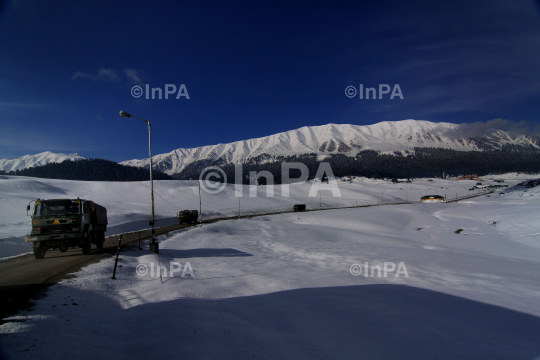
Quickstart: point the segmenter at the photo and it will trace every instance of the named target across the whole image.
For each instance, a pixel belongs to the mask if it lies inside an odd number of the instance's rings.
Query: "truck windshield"
[[[79,203],[75,200],[61,200],[59,201],[42,201],[37,203],[35,209],[34,215],[41,216],[58,216],[80,214],[80,208]]]

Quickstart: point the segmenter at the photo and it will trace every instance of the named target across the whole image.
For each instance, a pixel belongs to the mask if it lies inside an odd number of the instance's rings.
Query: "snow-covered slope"
[[[106,256],[49,288],[44,297],[35,300],[32,309],[4,319],[0,327],[0,352],[6,359],[73,358],[75,346],[77,358],[93,360],[107,354],[107,360],[136,358],[181,358],[290,359],[538,359],[540,351],[540,289],[538,278],[540,271],[540,191],[539,187],[447,204],[417,204],[283,214],[210,223],[159,236],[160,255],[128,246],[122,250],[115,280],[111,279],[115,258]],[[61,189],[76,187],[109,199],[111,205],[126,212],[138,212],[140,200],[131,194],[142,185],[119,183],[115,189],[96,183],[92,186],[57,180],[54,185]],[[385,181],[363,179],[341,187],[363,191],[371,188],[376,193],[402,187]],[[462,181],[435,179],[434,184],[425,179],[402,185],[410,191],[423,187],[463,186]],[[176,197],[189,194],[180,184],[195,186],[193,181],[164,182],[161,191],[168,187]],[[225,202],[221,194],[204,194],[204,201]],[[69,249],[66,256],[81,257],[80,249]],[[241,200],[266,201],[272,198],[248,198]],[[21,178],[3,179],[22,185]],[[229,199],[234,201],[234,191],[229,191]]]
[[[37,154],[33,155],[26,155],[22,157],[15,159],[0,159],[0,169],[7,172],[11,171],[20,170],[37,166],[41,166],[50,163],[59,163],[69,159],[72,160],[85,159],[76,153],[67,154],[57,153],[53,153],[48,151]]]
[[[150,188],[149,181],[135,182],[108,182],[47,179],[19,176],[0,175],[0,258],[31,252],[31,244],[25,242],[25,236],[29,233],[31,226],[31,218],[27,216],[26,207],[32,200],[40,199],[71,198],[80,198],[92,200],[107,208],[108,218],[107,236],[128,231],[147,229],[150,209]],[[248,184],[243,187],[241,203],[241,215],[290,211],[294,204],[302,203],[307,205],[307,210],[312,209],[366,205],[401,203],[408,201],[418,201],[425,194],[437,194],[451,198],[468,195],[469,189],[477,182],[473,180],[456,181],[452,179],[437,179],[433,182],[429,182],[425,179],[417,179],[412,183],[394,184],[390,181],[361,178],[357,177],[352,182],[338,181],[341,197],[332,197],[330,193],[322,192],[322,197],[309,197],[312,182],[290,184],[289,197],[282,197],[282,185],[275,185],[274,196],[267,197],[267,186],[256,186],[257,197],[250,196],[252,190]],[[199,209],[198,183],[194,181],[154,181],[155,213],[157,227],[176,223],[176,212],[183,209]],[[226,184],[222,192],[214,194],[206,193],[203,186],[201,208],[204,219],[234,216],[238,214],[238,194],[234,184]],[[488,185],[493,179],[504,180],[506,184],[511,186],[539,176],[513,173],[481,178]]]
[[[366,126],[331,124],[320,126],[306,127],[260,138],[202,147],[186,149],[181,148],[166,154],[153,156],[154,167],[170,175],[179,173],[188,165],[201,159],[209,162],[230,163],[243,162],[250,159],[262,160],[276,156],[315,153],[322,156],[330,154],[341,153],[353,156],[361,150],[375,150],[383,152],[405,151],[418,147],[433,147],[469,151],[497,149],[504,145],[519,145],[539,147],[534,140],[525,136],[513,137],[502,130],[488,136],[465,139],[455,139],[444,135],[450,131],[455,129],[460,125],[449,123],[438,123],[416,120],[405,120],[392,122],[383,122]],[[145,167],[149,167],[149,159],[123,161],[121,164]]]

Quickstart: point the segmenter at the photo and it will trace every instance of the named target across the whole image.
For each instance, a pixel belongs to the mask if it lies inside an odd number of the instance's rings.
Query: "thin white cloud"
[[[100,68],[97,72],[97,74],[91,74],[80,71],[78,71],[72,76],[72,80],[82,79],[89,80],[97,82],[110,82],[108,81],[116,82],[125,81],[127,78],[127,82],[131,84],[142,84],[142,71],[126,68],[122,71],[124,76],[120,76],[115,70],[108,68]]]
[[[500,118],[484,122],[464,123],[459,125],[456,129],[450,130],[444,135],[454,138],[467,138],[471,137],[489,135],[499,130],[503,130],[517,134],[530,134],[530,125],[525,121],[516,122]]]
[[[97,75],[90,74],[78,71],[72,76],[72,80],[81,79],[87,79],[93,81],[111,81],[116,82],[120,81],[120,78],[113,69],[100,68],[97,73]]]
[[[134,69],[125,68],[124,71],[125,75],[128,79],[129,82],[135,84],[141,84],[142,82],[139,71]]]

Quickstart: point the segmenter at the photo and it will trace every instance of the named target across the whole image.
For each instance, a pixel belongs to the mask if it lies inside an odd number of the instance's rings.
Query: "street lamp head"
[[[120,111],[120,113],[119,113],[121,117],[125,117],[130,118],[131,116],[133,116],[128,113],[124,111]]]

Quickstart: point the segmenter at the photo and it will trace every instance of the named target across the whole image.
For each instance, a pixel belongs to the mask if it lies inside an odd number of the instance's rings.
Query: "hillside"
[[[252,161],[260,163],[268,161],[279,156],[291,156],[305,154],[315,154],[320,158],[335,154],[341,154],[354,157],[361,151],[370,150],[392,154],[396,151],[411,152],[416,148],[438,148],[461,151],[503,150],[507,148],[520,149],[540,149],[538,138],[530,136],[515,136],[503,131],[498,131],[490,135],[479,137],[458,139],[445,135],[457,128],[458,124],[411,120],[384,122],[366,126],[329,124],[322,126],[305,127],[265,137],[223,144],[186,149],[180,148],[169,153],[153,156],[153,167],[171,175],[179,174],[192,163],[216,164],[221,165]],[[144,167],[149,167],[149,159],[123,161],[121,164]]]
[[[166,174],[178,179],[197,179],[204,168],[214,165],[222,167],[227,171],[228,181],[233,181],[234,164],[243,163],[246,172],[268,170],[274,175],[276,183],[280,181],[281,162],[301,162],[309,166],[311,179],[315,174],[318,164],[322,161],[329,161],[336,175],[351,175],[373,177],[423,177],[467,174],[472,173],[485,174],[489,173],[522,172],[534,173],[540,171],[540,137],[532,135],[516,135],[500,130],[488,135],[463,138],[455,138],[456,130],[461,128],[458,124],[411,120],[384,122],[366,126],[328,124],[323,126],[305,127],[260,138],[188,149],[181,148],[165,154],[154,155],[153,162],[156,178],[169,179],[161,176]],[[146,169],[144,174],[113,165],[82,163],[78,166],[72,162],[85,159],[76,154],[57,154],[45,152],[37,155],[27,155],[18,159],[0,159],[0,171],[22,171],[21,175],[63,179],[116,181],[134,181],[148,178],[149,159],[123,161],[117,166],[125,165],[131,168]],[[61,163],[70,160],[70,165],[41,167]]]
[[[351,183],[340,182],[341,198],[322,195],[322,207],[317,198],[307,198],[310,183],[291,185],[291,197],[266,197],[262,185],[256,198],[247,197],[247,186],[242,199],[242,212],[289,209],[300,200],[313,209],[335,206],[377,205],[369,207],[294,213],[213,222],[159,235],[160,257],[148,251],[148,241],[143,241],[142,250],[124,245],[114,281],[110,278],[115,259],[105,254],[58,284],[48,288],[46,295],[34,300],[32,309],[8,318],[1,327],[3,359],[36,358],[29,348],[49,358],[73,354],[73,345],[63,349],[61,344],[77,344],[77,358],[94,359],[108,349],[119,349],[111,358],[143,357],[169,358],[176,353],[195,359],[203,347],[208,358],[225,358],[219,349],[228,349],[228,358],[278,359],[277,351],[294,355],[287,358],[392,359],[536,359],[539,347],[540,328],[537,275],[540,271],[539,215],[540,195],[538,188],[474,198],[459,203],[382,205],[395,197],[417,201],[422,194],[462,195],[473,181],[437,180],[430,182],[425,179],[406,184],[357,178]],[[32,251],[24,239],[31,220],[26,214],[25,207],[32,199],[62,196],[89,198],[108,208],[109,232],[127,231],[133,226],[148,227],[149,209],[148,183],[100,183],[4,177],[0,177],[0,195],[4,200],[0,229],[11,235],[18,228],[21,238],[0,242],[0,250],[19,245],[22,252]],[[156,213],[160,226],[173,219],[178,208],[199,208],[196,182],[157,182]],[[235,214],[239,207],[234,185],[228,185],[221,194],[203,194],[204,219]],[[148,351],[139,346],[149,339],[147,332],[141,331],[141,324],[157,333],[155,347]],[[81,249],[70,249],[65,255],[52,250],[42,262],[53,261],[60,256],[81,257]],[[401,324],[414,324],[404,332]],[[116,332],[124,336],[119,339],[110,336]],[[11,261],[24,262],[25,256]],[[524,179],[505,182],[512,185]],[[14,276],[8,269],[4,276]]]
[[[540,151],[515,151],[511,150],[501,151],[461,151],[446,149],[422,148],[415,148],[409,155],[405,156],[399,152],[391,154],[384,154],[371,150],[362,150],[355,156],[347,156],[343,154],[333,154],[322,160],[315,154],[308,154],[300,156],[277,157],[263,163],[248,161],[242,165],[243,178],[241,182],[247,185],[250,181],[248,175],[252,172],[267,171],[271,173],[275,184],[281,184],[282,163],[302,163],[306,165],[309,171],[308,179],[313,179],[316,175],[321,162],[329,162],[334,176],[361,176],[371,178],[399,178],[436,177],[440,178],[470,174],[477,174],[481,176],[489,174],[501,174],[511,172],[522,172],[532,174],[540,173]],[[203,160],[189,164],[181,173],[174,175],[175,178],[183,180],[198,179],[200,175],[208,164]],[[229,183],[235,182],[235,165],[231,163],[218,165],[223,169]],[[292,178],[298,177],[299,173],[290,172]],[[260,178],[260,184],[266,184],[265,178]]]
[[[51,163],[60,163],[66,160],[79,160],[84,158],[80,156],[76,153],[65,154],[61,153],[55,153],[48,151],[33,155],[26,155],[19,158],[13,159],[0,159],[0,171],[8,172],[13,171],[45,165]]]
[[[68,159],[59,163],[49,163],[45,165],[39,166],[8,172],[0,171],[0,174],[35,177],[41,178],[54,179],[94,181],[145,181],[149,180],[149,170],[147,169],[119,164],[112,161],[100,159],[82,159],[75,161]],[[159,171],[153,171],[153,178],[156,180],[172,180],[172,177]]]

